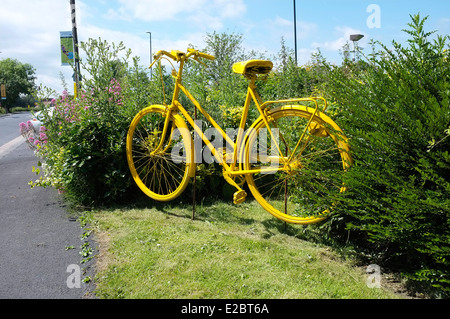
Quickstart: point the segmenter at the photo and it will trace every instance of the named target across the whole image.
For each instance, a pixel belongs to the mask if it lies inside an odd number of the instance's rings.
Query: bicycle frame
[[[299,146],[307,130],[319,108],[318,100],[324,100],[324,108],[322,112],[326,109],[327,105],[326,100],[322,98],[300,98],[263,102],[256,90],[256,76],[249,77],[250,80],[244,105],[243,113],[238,130],[238,134],[235,143],[217,123],[182,84],[182,74],[185,61],[189,58],[190,54],[179,57],[180,64],[179,70],[175,78],[175,86],[171,105],[167,108],[167,114],[174,112],[180,112],[198,135],[199,135],[219,164],[223,166],[225,179],[238,188],[234,181],[230,181],[229,177],[259,173],[269,173],[279,171],[280,167],[275,167],[253,170],[244,170],[238,166],[238,156],[244,147],[245,127],[251,103],[253,101],[257,108],[262,119],[267,127],[272,140],[276,146],[279,154],[281,154],[278,144],[269,126],[266,111],[271,104],[288,103],[311,102],[315,104],[315,111],[304,130],[303,134],[293,152],[287,161],[284,156],[280,156],[286,164],[291,160],[292,156]],[[232,160],[229,165],[223,158],[223,152],[219,152],[208,138],[204,135],[202,131],[179,101],[179,96],[182,91],[185,95],[221,135],[229,145],[233,147]],[[167,133],[169,125],[169,117],[167,115],[159,146],[152,153],[156,153],[161,149]]]
[[[187,53],[176,51],[159,51],[155,56],[155,63],[165,55],[180,64],[178,71],[173,66],[174,88],[171,104],[151,105],[136,114],[130,125],[127,136],[127,159],[133,179],[145,194],[158,201],[169,201],[179,196],[187,187],[191,178],[195,177],[197,163],[212,159],[221,165],[224,179],[238,190],[233,195],[233,204],[239,204],[245,201],[247,194],[243,184],[247,183],[248,189],[261,206],[274,216],[286,222],[305,225],[319,222],[325,219],[334,203],[324,208],[323,196],[345,191],[345,184],[338,190],[335,180],[339,181],[351,162],[347,140],[338,125],[324,113],[328,102],[323,98],[317,97],[286,99],[263,102],[256,89],[255,81],[272,70],[273,62],[263,60],[249,60],[233,64],[233,71],[246,77],[249,82],[239,127],[225,131],[200,104],[182,83],[184,64],[190,57],[200,63],[199,58],[214,60],[213,56],[189,48]],[[179,101],[182,93],[193,104],[196,116],[198,110],[212,127],[213,134],[208,130],[204,132],[202,122],[195,121]],[[250,126],[246,126],[252,101],[258,111],[258,117]],[[298,205],[305,198],[307,206]],[[307,196],[311,191],[315,196]]]

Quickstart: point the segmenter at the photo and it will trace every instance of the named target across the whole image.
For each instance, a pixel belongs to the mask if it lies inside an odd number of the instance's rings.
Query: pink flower
[[[20,133],[22,134],[26,132],[27,131],[27,127],[25,123],[23,122],[19,124],[20,129]]]
[[[45,133],[41,132],[40,135],[40,139],[41,141],[46,140],[48,139],[47,135]]]

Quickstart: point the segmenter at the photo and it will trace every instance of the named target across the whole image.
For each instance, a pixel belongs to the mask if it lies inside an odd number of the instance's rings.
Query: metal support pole
[[[294,36],[295,54],[295,59],[296,65],[298,65],[297,58],[297,31],[296,14],[296,0],[293,0],[294,12]]]
[[[146,32],[149,34],[150,38],[150,64],[151,66],[153,62],[152,47],[152,33],[150,32]],[[152,81],[152,68],[150,68],[150,77]]]
[[[196,170],[194,175],[193,182],[193,205],[192,216],[192,220],[195,220],[196,206],[196,176],[197,178]],[[194,107],[194,114],[195,122],[197,119],[197,107]],[[194,147],[194,151],[195,153],[195,149]],[[195,137],[195,134],[194,135]]]
[[[75,77],[76,88],[76,92],[74,92],[75,98],[77,98],[80,90],[80,74],[81,76],[79,58],[78,37],[77,33],[76,16],[76,9],[75,0],[70,0],[71,12],[72,31],[73,35],[74,49],[74,59],[75,63],[74,67]]]

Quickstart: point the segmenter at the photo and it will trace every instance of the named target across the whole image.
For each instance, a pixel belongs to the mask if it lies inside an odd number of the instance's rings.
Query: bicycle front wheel
[[[192,140],[189,130],[184,120],[178,115],[170,115],[166,135],[162,144],[160,144],[163,133],[166,117],[166,111],[164,106],[156,105],[145,108],[136,115],[131,124],[127,136],[127,146],[126,148],[128,164],[134,180],[140,189],[148,196],[159,201],[169,201],[175,199],[184,191],[195,168],[193,161]]]
[[[282,106],[267,112],[266,122],[260,116],[251,127],[246,137],[243,162],[243,169],[251,172],[246,174],[246,180],[255,199],[272,215],[286,222],[297,224],[311,224],[319,222],[325,219],[331,211],[335,202],[345,189],[343,185],[343,173],[352,164],[346,139],[338,125],[324,114],[306,106],[298,105],[295,106]]]

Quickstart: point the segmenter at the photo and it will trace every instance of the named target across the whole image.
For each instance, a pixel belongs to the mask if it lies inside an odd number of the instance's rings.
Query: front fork
[[[171,146],[169,142],[167,146],[166,149],[163,149],[164,145],[164,141],[166,140],[166,136],[169,129],[170,115],[176,107],[175,106],[171,106],[166,110],[165,119],[165,120],[162,134],[158,145],[149,155],[153,156],[161,152],[165,152],[167,148]],[[170,139],[169,141],[172,139],[172,135],[174,130],[174,126],[172,124],[170,131]]]

